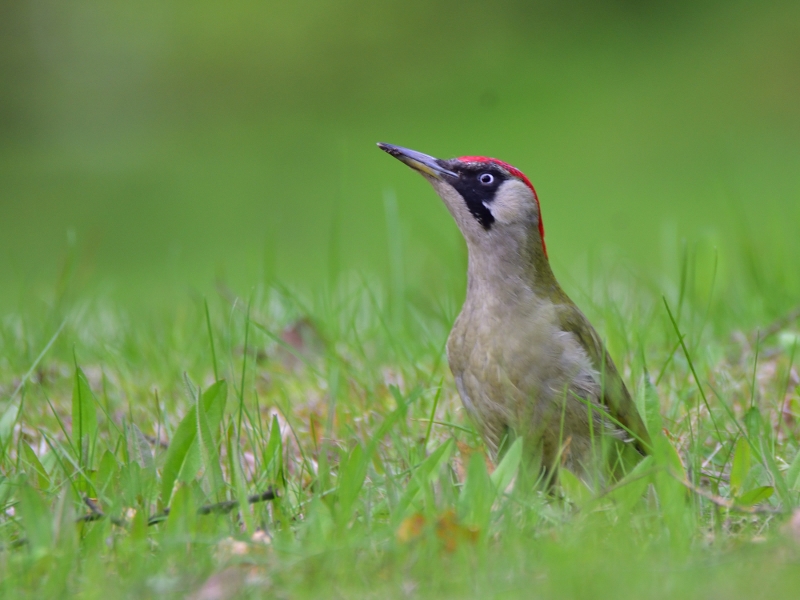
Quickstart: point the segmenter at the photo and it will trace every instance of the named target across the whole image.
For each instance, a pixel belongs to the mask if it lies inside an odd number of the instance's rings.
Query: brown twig
[[[201,515],[206,515],[214,513],[227,513],[239,505],[238,500],[232,500],[201,506],[197,512]],[[277,492],[271,487],[265,491],[258,494],[252,495],[247,498],[247,504],[253,504],[271,500],[277,498]],[[168,506],[163,512],[152,516],[148,520],[148,525],[153,525],[166,520],[170,513],[170,509]]]
[[[762,506],[746,506],[738,504],[736,502],[711,493],[695,486],[690,482],[673,474],[673,477],[682,485],[695,494],[711,502],[717,506],[733,511],[748,514],[782,514],[786,511],[777,508]]]
[[[91,512],[76,519],[76,522],[90,522],[102,519],[107,516],[98,505],[94,499],[84,496],[83,500]],[[124,520],[114,517],[110,517],[111,522],[115,525],[122,527],[127,525]]]
[[[200,515],[206,515],[214,513],[228,513],[239,505],[238,499],[200,506],[197,512]],[[91,512],[76,519],[76,522],[92,522],[108,517],[93,499],[84,496],[83,500]],[[278,495],[274,488],[270,487],[268,489],[260,493],[247,497],[247,504],[254,504],[275,499]],[[147,522],[149,526],[165,521],[171,512],[169,507],[160,513],[149,517]],[[115,525],[122,527],[127,527],[127,522],[119,518],[114,517],[110,517],[111,522]]]

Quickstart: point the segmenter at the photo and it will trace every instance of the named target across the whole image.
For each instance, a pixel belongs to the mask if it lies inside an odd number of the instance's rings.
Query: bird
[[[617,466],[621,451],[634,447],[633,456],[647,455],[651,445],[649,433],[614,363],[596,330],[559,284],[551,268],[546,247],[539,198],[531,182],[520,170],[501,160],[477,155],[442,160],[399,146],[379,142],[378,147],[421,174],[431,184],[451,214],[465,239],[468,253],[466,297],[446,342],[447,359],[462,403],[495,462],[515,438],[522,437],[526,457],[538,457],[539,470],[552,482],[561,466],[584,476],[598,466],[602,438],[612,442],[604,447],[617,447]],[[614,458],[606,451],[606,465]]]

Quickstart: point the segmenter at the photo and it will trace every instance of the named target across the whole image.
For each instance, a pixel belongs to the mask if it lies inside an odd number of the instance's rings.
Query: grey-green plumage
[[[465,301],[447,342],[448,359],[462,402],[494,456],[506,435],[522,436],[530,452],[540,452],[544,467],[555,467],[557,460],[573,468],[586,468],[593,460],[597,441],[603,435],[633,443],[643,453],[651,443],[645,426],[611,358],[591,324],[560,287],[551,270],[544,244],[538,198],[525,176],[506,163],[476,156],[444,161],[398,147],[380,145],[385,150],[423,174],[435,188],[456,221],[468,245],[468,283]]]

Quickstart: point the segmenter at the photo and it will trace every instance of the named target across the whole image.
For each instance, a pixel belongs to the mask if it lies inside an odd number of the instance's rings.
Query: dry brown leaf
[[[456,442],[460,457],[455,457],[453,463],[459,482],[463,483],[466,477],[466,467],[469,463],[472,454],[479,453],[484,459],[488,475],[493,473],[495,466],[482,447],[472,447],[462,441],[458,440]]]
[[[459,522],[456,512],[452,509],[448,509],[437,517],[434,528],[436,537],[442,544],[442,548],[447,552],[454,552],[461,543],[475,543],[479,536],[479,531],[475,528],[466,526]],[[417,513],[404,519],[397,531],[397,539],[402,543],[408,543],[420,538],[424,532],[428,522],[423,514]]]
[[[407,543],[419,537],[423,532],[426,522],[425,518],[421,513],[417,513],[408,517],[402,521],[396,533],[397,539],[402,543]]]
[[[448,552],[453,552],[458,548],[459,544],[465,542],[474,544],[477,540],[479,536],[479,531],[473,527],[468,527],[460,523],[454,510],[450,508],[438,517],[436,525],[436,535],[443,544],[444,549]]]

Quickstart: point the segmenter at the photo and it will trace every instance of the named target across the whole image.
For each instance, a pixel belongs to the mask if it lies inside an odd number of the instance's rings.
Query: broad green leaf
[[[664,433],[660,433],[653,438],[654,450],[654,456],[660,464],[667,466],[672,474],[682,480],[686,481],[686,471],[679,454],[674,446]]]
[[[334,521],[329,506],[322,500],[318,496],[314,496],[308,506],[307,517],[302,526],[304,533],[305,540],[309,543],[312,548],[317,548],[321,550],[329,547],[331,537],[334,531]]]
[[[762,419],[759,409],[755,405],[748,410],[743,419],[748,433],[748,437],[757,445],[757,440],[760,440],[763,432]]]
[[[117,459],[111,451],[106,450],[101,458],[99,466],[95,476],[95,487],[99,494],[103,494],[106,490],[111,482],[113,477],[118,473],[118,463]]]
[[[645,456],[636,465],[619,483],[622,486],[635,479],[643,478],[646,479],[645,474],[654,468],[654,460],[653,456]]]
[[[62,561],[57,570],[61,571],[65,569],[70,570],[75,566],[73,561],[77,561],[80,555],[78,530],[75,526],[75,507],[73,491],[69,486],[64,486],[59,494],[54,506],[53,515],[53,530],[54,544],[58,547],[59,551],[68,554],[73,560]],[[62,572],[61,576],[68,575]]]
[[[686,475],[677,473],[672,469],[664,469],[661,462],[661,468],[652,477],[653,488],[657,497],[659,521],[668,533],[670,546],[687,553],[694,536],[696,521],[690,502],[687,502],[687,490],[678,479],[686,480]]]
[[[645,378],[644,395],[645,418],[647,427],[650,434],[651,438],[659,434],[663,428],[663,424],[660,411],[661,410],[660,401],[656,388],[652,383],[648,374]]]
[[[80,527],[81,531],[80,556],[98,557],[103,555],[107,550],[111,532],[112,525],[109,519],[102,519],[90,524],[84,524]]]
[[[0,474],[0,507],[4,507],[17,488],[16,483],[8,478]]]
[[[788,487],[783,474],[780,470],[772,453],[767,446],[763,454],[768,469],[771,474],[775,488],[784,506],[789,507],[793,505],[795,500]]]
[[[52,519],[47,505],[35,489],[24,481],[20,486],[18,494],[19,501],[17,505],[30,547],[35,551],[49,548],[53,542]]]
[[[201,466],[199,449],[195,442],[197,430],[197,423],[196,406],[193,405],[178,425],[168,447],[162,474],[161,498],[165,506],[169,504],[175,482],[179,479],[185,481],[194,479]],[[223,414],[227,395],[227,383],[223,380],[217,382],[208,388],[201,398],[206,409],[206,415],[209,427],[217,430]]]
[[[239,512],[247,530],[248,534],[252,535],[255,531],[255,526],[250,507],[247,500],[247,490],[242,465],[241,454],[235,434],[233,425],[231,424],[228,429],[227,440],[227,446],[229,461],[239,505]]]
[[[467,476],[458,502],[460,514],[466,524],[477,527],[480,531],[484,531],[488,528],[492,505],[496,496],[496,490],[487,472],[485,460],[482,453],[474,452],[470,457],[467,472]]]
[[[800,478],[800,451],[798,451],[791,463],[788,470],[786,472],[786,482],[788,487],[793,490],[797,489]]]
[[[128,434],[127,438],[128,444],[128,451],[130,458],[138,463],[142,469],[151,470],[155,468],[155,463],[152,451],[149,443],[140,429],[135,423],[131,423],[128,428]]]
[[[341,523],[349,521],[353,507],[360,491],[361,491],[366,475],[368,458],[359,443],[352,450],[346,462],[340,470],[338,484],[338,517]]]
[[[196,418],[197,436],[204,469],[204,473],[208,476],[210,485],[210,493],[213,497],[221,489],[224,483],[216,441],[212,435],[207,413],[202,397],[198,396],[197,401],[197,408],[195,412]]]
[[[620,514],[627,515],[642,498],[652,479],[648,472],[653,470],[654,458],[651,456],[645,456],[635,467],[630,473],[614,486],[614,489],[607,494],[607,497],[615,503]]]
[[[490,478],[497,491],[502,494],[510,484],[517,472],[521,460],[523,447],[522,444],[522,438],[518,437],[507,450],[501,461],[495,469]]]
[[[144,496],[146,478],[144,473],[138,462],[131,461],[126,464],[123,464],[120,469],[120,485],[123,492],[123,500],[129,505],[135,505],[138,498]]]
[[[16,421],[19,410],[19,405],[16,403],[12,403],[5,411],[0,419],[0,447],[4,447],[11,435]]]
[[[774,488],[771,486],[762,486],[744,493],[735,500],[736,504],[743,506],[752,506],[764,501],[771,497],[774,492]]]
[[[197,442],[196,430],[197,432],[196,409],[190,413],[193,418],[194,434],[189,448],[186,454],[183,462],[177,475],[176,481],[189,484],[202,475],[203,464],[199,445]]]
[[[211,385],[202,395],[203,404],[205,408],[207,421],[215,442],[219,442],[219,426],[222,421],[226,405],[227,395],[227,384],[224,379]]]
[[[175,489],[164,531],[166,537],[181,540],[185,539],[195,531],[195,524],[197,517],[197,513],[191,488],[187,485],[183,484],[179,484]]]
[[[72,402],[72,431],[73,443],[78,453],[79,463],[82,468],[88,465],[89,454],[97,428],[97,419],[94,395],[89,386],[87,378],[81,369],[76,366],[73,389]]]
[[[736,445],[733,462],[730,475],[730,483],[731,495],[738,496],[742,490],[751,467],[751,450],[750,445],[744,437],[740,437]]]
[[[566,469],[560,469],[558,475],[559,483],[566,497],[574,504],[580,506],[590,501],[593,497],[592,491],[577,477],[571,472]]]
[[[279,422],[276,415],[273,415],[272,425],[270,431],[269,441],[264,452],[264,458],[263,462],[265,466],[267,476],[271,478],[275,483],[282,486],[284,485],[283,476],[283,458],[282,440]]]
[[[50,480],[49,475],[32,448],[26,443],[22,443],[22,452],[26,462],[31,466],[33,472],[36,476],[38,480],[38,487],[43,490],[47,490],[50,485]]]
[[[161,493],[162,501],[165,505],[169,505],[173,491],[173,486],[183,468],[194,442],[196,434],[196,407],[192,406],[182,420],[176,429],[169,444],[162,473],[162,486]]]
[[[144,510],[136,510],[136,513],[130,523],[129,531],[131,539],[134,543],[141,544],[146,547],[148,532],[147,516]]]

